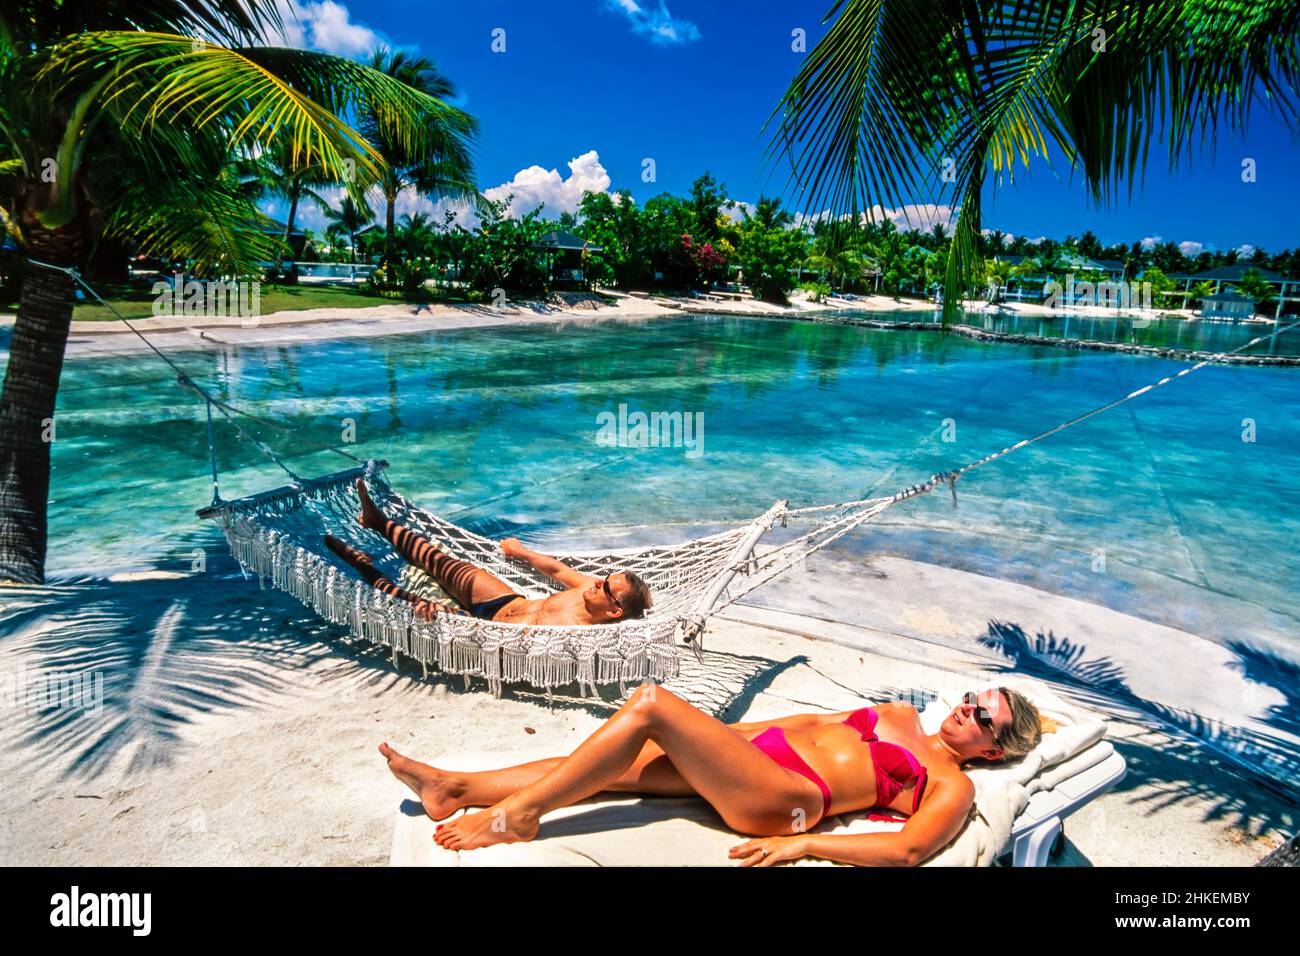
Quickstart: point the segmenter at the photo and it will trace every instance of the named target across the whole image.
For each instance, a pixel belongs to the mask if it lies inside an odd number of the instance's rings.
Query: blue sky
[[[792,47],[792,30],[805,29],[809,49],[820,36],[829,0],[702,2],[647,0],[483,0],[470,4],[396,0],[363,4],[297,0],[300,22],[291,26],[290,42],[357,56],[377,41],[420,50],[452,78],[461,92],[460,104],[483,124],[476,155],[479,187],[547,201],[549,211],[572,205],[583,188],[629,189],[639,202],[661,191],[684,193],[706,168],[738,198],[753,202],[762,193],[782,193],[785,178],[765,167],[763,125],[803,59]],[[1172,174],[1159,149],[1134,197],[1102,211],[1091,206],[1067,166],[1036,161],[1031,171],[1017,170],[1016,183],[985,195],[985,224],[1019,236],[1061,238],[1090,228],[1106,243],[1153,238],[1224,250],[1251,243],[1275,251],[1300,245],[1293,212],[1300,209],[1300,178],[1295,174],[1298,139],[1265,110],[1258,110],[1245,136],[1222,137]],[[1256,160],[1256,183],[1241,182],[1242,158]],[[655,162],[656,182],[642,182],[642,163],[648,157]],[[493,52],[494,30],[504,30],[505,52]]]

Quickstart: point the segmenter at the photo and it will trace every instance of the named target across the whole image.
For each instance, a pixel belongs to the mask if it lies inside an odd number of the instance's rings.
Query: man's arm
[[[542,554],[531,549],[515,538],[506,538],[500,542],[501,551],[507,556],[519,558],[526,561],[537,571],[554,579],[569,588],[587,586],[598,579],[577,571],[553,557]]]

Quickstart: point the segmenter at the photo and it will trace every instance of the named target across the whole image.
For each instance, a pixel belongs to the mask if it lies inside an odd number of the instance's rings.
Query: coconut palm
[[[1237,291],[1242,295],[1253,299],[1257,305],[1263,305],[1271,302],[1277,297],[1277,293],[1272,284],[1267,281],[1259,270],[1253,269],[1248,269],[1237,283]]]
[[[355,262],[357,252],[357,234],[370,225],[374,217],[374,213],[364,201],[358,201],[349,195],[344,195],[338,210],[326,204],[323,208],[324,217],[330,224],[330,229],[348,238],[349,251]]]
[[[295,150],[293,141],[287,137],[280,137],[254,159],[242,163],[240,168],[248,173],[250,186],[257,197],[272,196],[286,200],[289,204],[283,238],[286,247],[290,243],[300,203],[307,198],[324,207],[329,203],[316,189],[335,182],[319,163],[308,162],[305,153]]]
[[[414,189],[431,199],[443,198],[462,201],[478,201],[479,195],[473,184],[469,142],[477,126],[465,113],[440,111],[422,118],[428,136],[413,150],[403,130],[390,128],[389,116],[381,111],[368,111],[361,116],[359,128],[384,159],[384,166],[377,184],[385,203],[385,263],[392,258],[395,239],[395,207],[398,197],[407,189]],[[371,55],[371,67],[440,102],[454,96],[454,86],[429,59],[400,50],[395,52],[380,48]]]
[[[746,209],[742,209],[743,221],[755,220],[767,228],[782,229],[789,227],[794,221],[794,216],[789,210],[783,209],[779,198],[760,196],[752,214]]]
[[[33,0],[8,0],[0,12],[0,202],[5,229],[17,238],[31,259],[63,267],[83,267],[100,237],[132,240],[147,254],[188,261],[192,275],[256,276],[257,263],[281,254],[281,240],[264,232],[265,220],[237,177],[224,174],[230,159],[287,139],[304,164],[319,166],[330,178],[377,182],[386,166],[376,149],[347,120],[363,113],[379,116],[395,140],[414,153],[432,146],[427,117],[442,116],[459,123],[459,111],[368,66],[322,53],[260,45],[279,26],[276,0],[134,0],[97,4],[50,4]],[[0,580],[40,583],[44,576],[51,425],[73,306],[74,279],[66,273],[32,265],[25,272],[0,403]]]
[[[978,266],[982,187],[991,172],[994,186],[1013,176],[1013,165],[1047,157],[1049,141],[1078,170],[1094,201],[1104,205],[1145,170],[1149,141],[1164,137],[1174,163],[1222,126],[1243,130],[1250,105],[1258,98],[1294,121],[1294,92],[1300,77],[1300,5],[1291,0],[1219,0],[1213,3],[1162,0],[1041,0],[1035,3],[970,3],[965,0],[835,0],[826,18],[834,21],[807,59],[770,119],[772,160],[790,163],[807,208],[853,213],[928,199],[959,207],[945,279],[944,319],[955,317],[961,293]]]
[[[809,255],[804,262],[804,267],[824,275],[831,288],[843,290],[861,279],[872,264],[858,249],[844,243],[840,238],[840,232],[824,232],[814,238]]]

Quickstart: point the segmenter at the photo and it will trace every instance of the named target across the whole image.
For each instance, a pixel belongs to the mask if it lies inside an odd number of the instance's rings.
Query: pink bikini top
[[[911,752],[901,746],[879,740],[874,730],[879,716],[872,708],[866,707],[852,712],[843,723],[858,731],[862,740],[868,742],[875,770],[877,797],[877,806],[888,807],[907,786],[915,784],[911,813],[915,813],[920,804],[927,777],[927,771]],[[870,819],[896,819],[888,816],[871,814]]]

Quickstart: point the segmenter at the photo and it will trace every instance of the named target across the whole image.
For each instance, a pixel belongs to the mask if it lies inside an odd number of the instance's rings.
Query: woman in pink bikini
[[[1036,709],[1021,693],[1003,687],[970,694],[944,720],[937,734],[924,734],[915,708],[901,701],[837,714],[804,714],[764,722],[724,724],[661,687],[649,684],[639,687],[620,709],[570,755],[475,774],[444,771],[400,755],[385,743],[379,747],[393,773],[419,796],[427,815],[438,821],[467,806],[489,807],[440,826],[434,840],[448,849],[462,850],[535,838],[542,814],[604,791],[705,798],[733,830],[759,837],[732,848],[730,856],[746,865],[766,865],[807,856],[860,865],[915,866],[943,847],[962,830],[973,804],[974,786],[961,769],[971,760],[997,761],[1022,757],[1040,742],[1043,725]],[[902,831],[849,835],[807,833],[827,814],[859,811],[883,808],[908,816]]]

